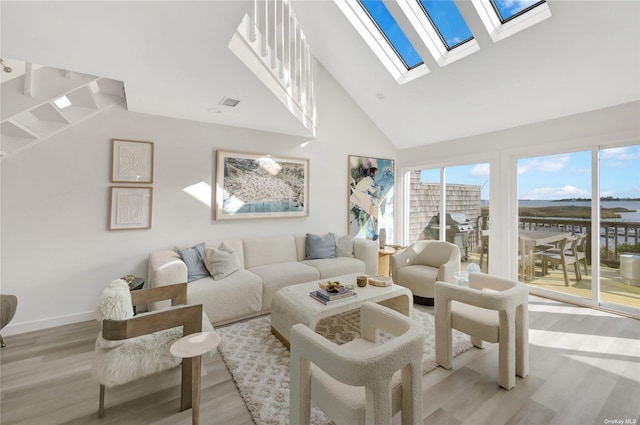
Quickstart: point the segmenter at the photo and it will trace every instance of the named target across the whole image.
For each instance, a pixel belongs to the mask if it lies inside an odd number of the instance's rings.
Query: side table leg
[[[200,392],[201,382],[201,356],[196,356],[192,358],[192,401],[192,425],[198,425],[199,423]]]

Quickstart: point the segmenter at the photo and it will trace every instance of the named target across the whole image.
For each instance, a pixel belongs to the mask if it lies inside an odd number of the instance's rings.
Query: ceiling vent
[[[241,101],[239,100],[233,99],[225,97],[221,100],[220,105],[231,107],[235,107]]]

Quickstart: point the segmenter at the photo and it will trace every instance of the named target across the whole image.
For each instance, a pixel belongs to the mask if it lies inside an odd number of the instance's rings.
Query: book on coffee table
[[[334,292],[327,291],[326,289],[319,289],[315,291],[317,295],[328,301],[338,300],[339,299],[352,296],[356,293],[351,290],[344,287],[340,287],[338,291]]]
[[[310,297],[326,305],[330,305],[336,303],[352,299],[358,295],[352,291],[348,294],[336,299],[329,300],[318,294],[322,290],[317,290],[315,291],[311,291],[309,294]]]

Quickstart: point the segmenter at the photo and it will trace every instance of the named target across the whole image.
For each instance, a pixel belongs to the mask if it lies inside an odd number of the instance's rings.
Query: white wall
[[[130,273],[146,277],[146,260],[150,251],[218,238],[262,236],[284,233],[323,233],[329,231],[344,234],[347,230],[347,156],[352,154],[394,158],[396,150],[329,74],[318,66],[319,125],[318,138],[302,149],[299,138],[252,130],[132,113],[120,108],[115,108],[15,155],[4,158],[1,163],[2,192],[1,243],[1,292],[18,295],[18,310],[11,324],[2,331],[5,335],[91,319],[97,295],[104,284],[113,279]],[[210,208],[184,192],[183,188],[202,181],[215,185],[215,153],[217,149],[273,154],[310,159],[309,216],[304,218],[230,221],[214,221]],[[155,142],[153,221],[151,230],[107,231],[112,137]]]

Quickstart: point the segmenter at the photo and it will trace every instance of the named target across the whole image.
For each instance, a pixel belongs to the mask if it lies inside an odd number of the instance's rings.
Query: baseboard
[[[89,312],[79,313],[70,315],[44,319],[35,321],[13,324],[11,323],[2,329],[2,335],[5,336],[15,335],[33,331],[35,331],[65,325],[87,321],[96,319],[95,312],[90,310]]]

